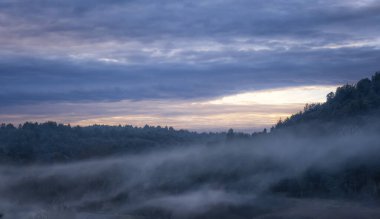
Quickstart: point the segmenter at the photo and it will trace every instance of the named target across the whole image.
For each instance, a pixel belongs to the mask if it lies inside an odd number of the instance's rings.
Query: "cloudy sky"
[[[166,0],[161,1],[135,0],[1,0],[0,5],[0,121],[18,123],[25,121],[40,121],[53,120],[66,123],[85,125],[96,123],[108,124],[159,125],[196,130],[224,130],[229,127],[241,130],[253,130],[268,127],[277,120],[300,110],[306,102],[323,102],[327,93],[339,85],[353,82],[380,70],[380,2],[376,0],[223,0],[182,1]]]

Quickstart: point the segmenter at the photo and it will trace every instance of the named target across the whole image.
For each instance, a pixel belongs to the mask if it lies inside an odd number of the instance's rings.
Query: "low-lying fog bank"
[[[209,218],[356,218],[373,218],[380,217],[380,209],[377,204],[380,190],[380,138],[377,129],[370,128],[356,132],[326,137],[295,137],[290,134],[285,134],[239,142],[232,141],[219,145],[196,145],[178,148],[168,148],[132,155],[64,164],[25,166],[12,166],[4,165],[0,167],[0,211],[5,219],[34,218],[79,218]]]

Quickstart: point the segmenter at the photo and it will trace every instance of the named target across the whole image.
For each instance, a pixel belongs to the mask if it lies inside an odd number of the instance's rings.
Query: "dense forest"
[[[102,126],[98,125],[84,127],[65,125],[49,122],[40,124],[29,122],[16,127],[10,124],[3,124],[0,129],[0,211],[4,218],[21,218],[34,219],[38,218],[71,219],[99,218],[114,219],[119,218],[142,219],[238,219],[259,218],[263,219],[340,218],[380,218],[380,117],[378,113],[380,106],[380,73],[376,73],[371,79],[364,79],[353,85],[344,85],[328,95],[325,103],[307,105],[304,110],[276,124],[271,130],[251,134],[235,133],[232,129],[222,133],[199,133],[165,127]]]
[[[274,126],[270,129],[273,135],[280,138],[289,133],[295,136],[313,136],[318,139],[323,138],[330,137],[332,141],[341,137],[346,140],[351,135],[353,139],[361,148],[342,162],[339,167],[329,168],[318,166],[311,166],[297,176],[289,177],[280,181],[271,188],[271,192],[283,193],[292,197],[315,197],[366,198],[371,197],[376,199],[380,198],[380,162],[379,158],[380,139],[378,135],[380,132],[380,71],[373,75],[371,79],[365,78],[353,85],[345,85],[337,88],[336,93],[332,92],[327,95],[326,103],[307,104],[302,111],[282,121],[281,120]],[[345,142],[346,146],[346,150],[350,150],[350,142]],[[370,150],[367,145],[372,145]]]
[[[378,115],[380,107],[380,72],[378,72],[373,75],[371,79],[365,78],[353,85],[347,84],[337,88],[336,93],[332,92],[327,95],[326,103],[314,103],[306,104],[304,110],[289,117],[282,121],[280,120],[271,130],[287,128],[309,122],[330,122],[332,121],[345,123],[354,117],[367,116],[370,114]]]
[[[198,133],[185,130],[175,130],[171,127],[150,126],[138,127],[134,127],[130,125],[120,126],[95,125],[85,127],[65,125],[54,122],[38,123],[27,122],[16,127],[11,124],[2,124],[0,127],[0,161],[3,162],[19,163],[68,161],[105,156],[140,152],[154,149],[156,147],[162,148],[172,146],[181,146],[198,143],[212,144],[226,139],[226,133]]]

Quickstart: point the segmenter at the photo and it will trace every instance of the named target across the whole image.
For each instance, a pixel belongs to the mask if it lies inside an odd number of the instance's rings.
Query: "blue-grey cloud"
[[[77,63],[66,60],[46,60],[21,58],[17,57],[0,62],[0,86],[0,95],[3,105],[10,104],[61,101],[75,102],[86,101],[116,101],[126,99],[135,100],[169,98],[177,99],[190,98],[206,98],[235,93],[246,90],[262,89],[274,87],[303,85],[308,84],[334,84],[354,81],[358,78],[376,71],[380,57],[380,51],[369,48],[361,49],[348,49],[333,51],[326,51],[310,52],[298,51],[282,53],[263,53],[261,59],[249,61],[250,57],[243,54],[234,54],[248,60],[242,63],[190,65],[166,64],[135,65],[131,66],[91,62]]]
[[[22,1],[14,0],[1,3],[0,9],[5,19],[9,18],[8,25],[19,25],[13,29],[22,33],[42,35],[48,32],[58,32],[75,35],[80,35],[93,38],[113,37],[132,38],[139,37],[147,39],[166,37],[217,37],[222,39],[224,34],[230,36],[243,35],[250,36],[254,35],[271,36],[291,36],[306,37],[338,35],[355,35],[349,31],[353,26],[362,30],[372,30],[369,24],[378,25],[379,18],[378,14],[380,6],[375,2],[357,6],[358,1],[304,1],[294,0],[290,1],[274,0],[267,1],[229,0],[187,1],[166,1],[162,2],[146,1],[66,1],[60,0],[52,2],[46,1]],[[348,24],[352,26],[346,31],[341,30]],[[336,27],[339,31],[334,31],[325,27]]]
[[[29,103],[50,102],[78,102],[159,99],[210,98],[250,90],[296,85],[349,83],[379,70],[380,50],[380,4],[375,1],[355,1],[347,0],[323,1],[276,0],[262,1],[234,0],[180,1],[135,1],[65,0],[49,1],[13,0],[0,2],[0,99],[3,106]]]

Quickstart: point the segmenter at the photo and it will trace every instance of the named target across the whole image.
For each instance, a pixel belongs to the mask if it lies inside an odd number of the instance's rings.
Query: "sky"
[[[201,131],[217,131],[229,128],[245,131],[252,131],[269,127],[277,121],[301,110],[305,103],[323,102],[327,93],[346,83],[351,84],[380,70],[380,2],[375,0],[224,0],[182,1],[166,0],[160,1],[138,0],[1,0],[0,5],[0,121],[15,124],[27,121],[41,122],[50,120],[78,125],[103,124],[159,125]]]

